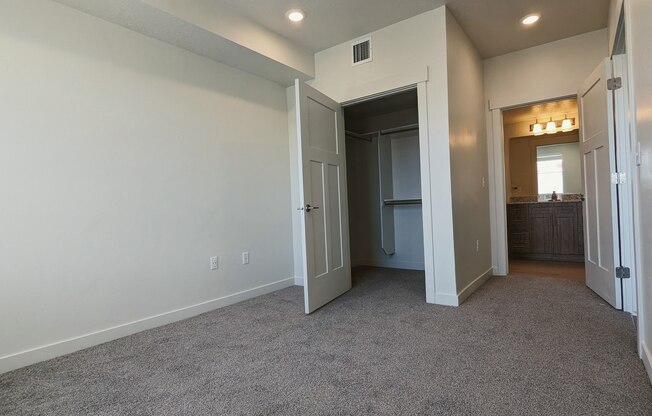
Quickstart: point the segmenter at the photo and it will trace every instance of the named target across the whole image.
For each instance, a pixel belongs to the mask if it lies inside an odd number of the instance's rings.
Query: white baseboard
[[[506,277],[507,275],[507,273],[501,273],[499,270],[498,266],[493,266],[492,269],[494,278],[495,277]]]
[[[76,337],[8,355],[0,357],[0,374],[29,365],[57,357],[149,329],[192,317],[207,312],[252,298],[286,288],[294,285],[295,278],[288,278],[271,283],[186,307],[141,319]]]
[[[476,278],[468,285],[466,287],[456,294],[445,293],[437,292],[435,295],[435,304],[447,306],[459,306],[476,290],[481,286],[490,278],[493,276],[493,268],[489,268],[489,269]]]
[[[645,343],[641,343],[641,358],[643,362],[649,378],[652,383],[652,354]]]
[[[490,278],[493,276],[493,268],[490,268],[476,278],[468,285],[458,293],[459,305],[463,302],[474,292],[481,286]]]
[[[394,260],[374,259],[352,259],[351,263],[352,267],[363,266],[379,267],[388,268],[400,269],[413,270],[424,270],[424,262],[420,262],[398,261]]]
[[[448,306],[459,306],[459,300],[458,295],[446,293],[438,292],[435,295],[435,304],[439,305]]]
[[[304,281],[303,277],[294,277],[294,285],[297,286],[304,286]]]

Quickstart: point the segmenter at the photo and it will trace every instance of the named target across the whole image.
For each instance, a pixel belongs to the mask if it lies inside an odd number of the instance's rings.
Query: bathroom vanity
[[[558,202],[515,202],[507,204],[507,220],[509,252],[510,258],[534,260],[584,262],[584,239],[582,201],[562,201]]]

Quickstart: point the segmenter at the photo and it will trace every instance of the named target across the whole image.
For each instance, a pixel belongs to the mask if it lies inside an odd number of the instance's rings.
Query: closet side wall
[[[447,13],[447,31],[449,111],[451,170],[457,295],[460,303],[493,274],[490,241],[490,218],[488,184],[487,186],[488,166],[484,102],[483,63],[478,53],[451,13]]]

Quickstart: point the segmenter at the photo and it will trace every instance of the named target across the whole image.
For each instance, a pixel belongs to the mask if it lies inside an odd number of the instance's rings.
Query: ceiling
[[[607,27],[610,1],[606,0],[453,0],[448,2],[449,8],[483,57],[487,58],[501,55]],[[541,13],[541,20],[527,29],[520,22],[521,18],[532,13]]]
[[[436,8],[444,4],[447,0],[189,0],[202,2],[209,1],[231,10],[295,42],[316,52],[353,39],[392,24]],[[291,24],[285,17],[285,13],[291,8],[299,8],[306,12],[306,19],[298,24]]]
[[[503,121],[505,125],[520,123],[524,122],[533,123],[537,118],[542,122],[546,122],[551,117],[555,120],[561,119],[566,115],[571,115],[576,116],[578,112],[578,108],[577,99],[574,98],[542,103],[530,106],[517,108],[509,110],[503,111]]]
[[[609,0],[328,0],[188,0],[195,2],[210,2],[226,8],[299,44],[316,52],[361,36],[389,25],[447,4],[450,9],[484,58],[492,57],[607,27]],[[299,24],[291,24],[284,16],[290,8],[301,8],[307,13],[306,19]],[[542,18],[534,27],[524,28],[519,20],[528,13],[541,12]]]
[[[368,117],[385,115],[399,111],[414,109],[418,107],[417,93],[416,89],[406,91],[352,105],[345,107],[344,109],[347,119],[363,119]]]

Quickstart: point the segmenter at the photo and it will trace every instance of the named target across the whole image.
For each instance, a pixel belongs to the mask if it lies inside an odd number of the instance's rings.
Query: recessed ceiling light
[[[305,17],[305,12],[299,9],[291,9],[286,13],[286,17],[291,21],[294,22],[298,22],[302,21]]]
[[[540,15],[538,14],[531,14],[524,17],[523,17],[521,21],[523,25],[531,25],[535,23],[540,19]]]

